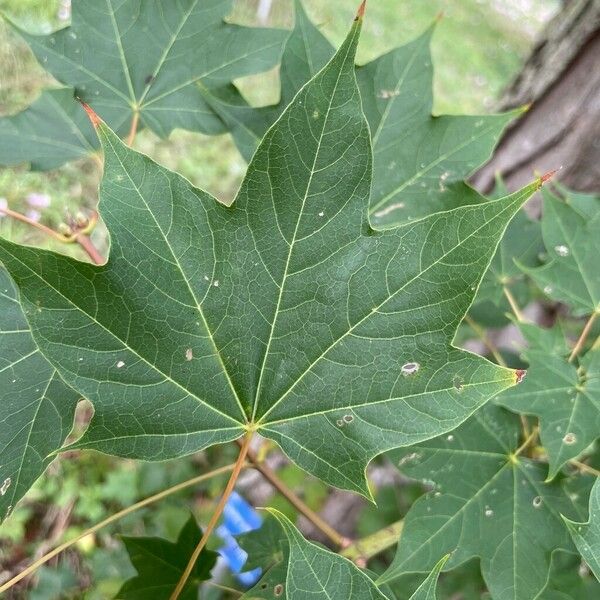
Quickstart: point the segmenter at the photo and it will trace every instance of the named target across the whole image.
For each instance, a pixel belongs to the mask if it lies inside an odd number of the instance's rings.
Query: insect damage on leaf
[[[358,19],[337,54],[299,93],[264,137],[253,158],[235,202],[228,208],[180,177],[127,147],[103,122],[97,125],[106,160],[99,209],[111,236],[111,252],[106,266],[89,265],[57,254],[0,241],[0,258],[18,285],[33,336],[46,357],[70,385],[95,405],[94,419],[76,446],[123,456],[155,460],[184,455],[218,443],[234,440],[250,429],[275,441],[294,462],[332,485],[369,495],[364,472],[370,460],[387,449],[416,443],[454,429],[493,396],[515,383],[515,372],[453,347],[452,340],[508,222],[537,187],[537,182],[503,199],[451,209],[387,231],[373,231],[367,217],[372,167],[371,141],[356,79],[354,59],[362,21]]]

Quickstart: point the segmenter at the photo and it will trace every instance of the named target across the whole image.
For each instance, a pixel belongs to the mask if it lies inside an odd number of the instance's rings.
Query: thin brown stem
[[[191,556],[189,561],[173,592],[170,597],[170,600],[177,600],[184,588],[190,576],[199,557],[218,521],[224,509],[226,503],[230,495],[234,488],[241,471],[245,464],[247,452],[248,452],[253,433],[252,431],[248,431],[244,439],[237,459],[226,487],[218,503],[208,524],[205,529],[202,537]]]
[[[578,461],[572,458],[569,462],[573,465],[579,470],[586,473],[593,475],[600,478],[600,471],[582,462]]]
[[[507,286],[503,286],[503,292],[508,301],[515,316],[519,322],[524,322],[525,319],[518,305],[514,296]]]
[[[574,347],[568,359],[568,362],[572,362],[577,356],[583,347],[595,321],[599,314],[598,312],[594,312],[589,318],[584,327],[581,334]]]
[[[216,476],[232,471],[238,463],[234,463],[214,470],[182,482],[134,504],[112,515],[100,522],[84,531],[75,537],[63,543],[41,557],[20,573],[5,583],[0,586],[0,592],[4,592],[26,577],[34,572],[44,564],[85,537],[94,533],[112,523],[131,513],[166,497],[181,490]]]
[[[139,123],[140,114],[138,109],[135,109],[133,113],[130,129],[128,135],[126,139],[126,143],[128,146],[132,146],[136,136]]]
[[[43,232],[51,237],[60,241],[65,241],[65,237],[63,235],[44,225],[35,221],[24,215],[8,208],[4,208],[0,207],[0,212],[10,217],[27,224]]]
[[[488,349],[495,359],[500,366],[507,367],[506,363],[499,351],[497,347],[490,341],[483,328],[467,314],[465,317],[465,322],[467,323]]]
[[[81,247],[88,255],[93,262],[97,265],[102,265],[105,261],[103,257],[96,248],[92,242],[89,236],[83,233],[79,233],[76,237],[77,242]]]
[[[277,475],[273,470],[259,461],[256,455],[253,451],[249,450],[247,454],[248,460],[254,468],[260,472],[269,483],[281,493],[291,505],[295,508],[338,547],[342,547],[346,545],[346,538],[340,534],[332,527],[327,523],[314,511],[301,500]]]

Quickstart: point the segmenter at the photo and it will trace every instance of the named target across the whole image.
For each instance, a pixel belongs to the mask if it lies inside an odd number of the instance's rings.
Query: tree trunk
[[[535,174],[560,169],[556,177],[569,188],[580,191],[600,192],[600,0],[570,0],[548,25],[521,72],[505,93],[497,108],[505,110],[531,103],[530,109],[504,135],[492,159],[473,177],[473,182],[480,191],[488,194],[494,186],[495,173],[500,173],[509,189],[513,190],[529,182]]]

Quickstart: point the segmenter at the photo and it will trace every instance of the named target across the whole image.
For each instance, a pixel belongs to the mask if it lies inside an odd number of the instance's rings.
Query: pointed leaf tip
[[[538,188],[540,188],[548,181],[553,178],[553,176],[561,169],[555,169],[553,170],[548,172],[541,176],[539,180]]]
[[[436,14],[434,22],[436,24],[440,22],[445,16],[445,12],[442,10],[441,10]]]
[[[96,130],[102,121],[98,114],[85,102],[79,99],[78,99],[82,106],[86,112],[91,122]]]
[[[355,21],[361,20],[364,16],[366,8],[366,0],[363,0],[361,4],[358,9],[356,16]]]
[[[515,372],[516,384],[520,384],[526,376],[527,375],[527,371],[523,369],[517,369]]]

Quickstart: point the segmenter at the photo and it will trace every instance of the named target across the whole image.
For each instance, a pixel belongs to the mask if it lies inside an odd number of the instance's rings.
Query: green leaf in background
[[[49,170],[61,166],[64,162],[77,159],[94,152],[98,145],[98,140],[88,117],[74,98],[74,91],[71,87],[44,91],[40,97],[27,109],[11,117],[0,118],[0,165],[9,166],[29,162],[33,170]]]
[[[371,145],[355,76],[354,59],[362,19],[357,21],[336,56],[299,94],[259,145],[234,205],[226,207],[185,180],[125,146],[105,124],[98,126],[106,157],[99,210],[111,235],[110,258],[105,266],[89,265],[61,255],[0,240],[0,258],[20,287],[22,301],[36,341],[67,382],[95,405],[94,419],[77,446],[127,457],[156,460],[183,455],[257,431],[275,441],[296,464],[332,485],[369,495],[364,469],[372,458],[389,449],[422,441],[455,428],[494,395],[516,383],[516,373],[452,346],[452,340],[508,222],[541,181],[503,199],[454,209],[393,230],[377,232],[370,227],[367,216],[371,175]]]
[[[272,597],[280,597],[285,592],[287,600],[326,599],[341,599],[356,598],[362,600],[386,600],[386,596],[378,589],[374,582],[351,561],[304,539],[300,533],[286,517],[278,511],[270,508],[270,511],[279,522],[287,538],[289,546],[289,555],[285,580],[276,585],[271,591]]]
[[[589,507],[589,520],[584,523],[575,522],[563,516],[563,518],[568,527],[574,542],[577,548],[588,565],[598,580],[600,580],[600,480],[596,480],[590,496]]]
[[[596,312],[600,314],[600,280],[598,264],[600,253],[600,199],[588,196],[586,201],[581,197],[573,203],[565,202],[551,192],[544,191],[542,226],[543,239],[550,260],[544,266],[534,269],[522,265],[522,270],[529,275],[545,294],[554,300],[568,304],[572,308],[575,315],[585,315]],[[581,204],[586,208],[580,209]]]
[[[553,478],[567,461],[577,456],[600,436],[600,350],[590,351],[578,359],[578,365],[568,362],[569,351],[559,328],[544,330],[534,325],[520,324],[520,328],[528,344],[528,349],[523,353],[529,364],[527,376],[516,393],[509,389],[497,398],[496,402],[513,411],[538,417],[540,424],[540,437],[549,459],[549,478]]]
[[[147,127],[165,138],[175,127],[212,134],[223,132],[223,124],[206,103],[198,86],[219,87],[238,77],[267,70],[278,61],[286,32],[279,30],[243,27],[224,22],[231,9],[232,0],[102,0],[96,2],[73,0],[72,25],[48,35],[32,35],[13,26],[29,45],[42,66],[60,82],[73,90],[42,95],[35,103],[35,108],[10,119],[9,123],[13,136],[0,144],[0,158],[11,148],[19,159],[31,161],[36,168],[54,167],[89,151],[88,136],[89,125],[83,123],[74,95],[91,105],[120,136],[128,133],[135,115],[139,113],[140,127]],[[30,120],[32,110],[38,115],[60,119],[51,123],[52,129],[67,120],[71,123],[55,138],[54,157],[40,161],[34,140],[32,127],[39,124],[37,135],[43,139],[49,135],[45,123]]]
[[[64,384],[54,367],[49,364],[37,348],[18,301],[17,292],[6,271],[0,268],[0,388],[1,392],[0,413],[0,522],[6,518],[14,507],[54,458],[53,453],[61,447],[72,427],[75,408],[80,396]]]
[[[139,574],[125,582],[115,600],[168,600],[183,573],[194,550],[202,537],[202,533],[194,517],[190,516],[175,542],[155,537],[122,537],[131,562]],[[217,559],[217,553],[204,549],[201,553],[187,582],[179,597],[182,600],[196,600],[198,596],[198,587],[201,582],[208,580]]]
[[[320,71],[334,54],[334,48],[313,24],[308,17],[300,0],[294,0],[295,25],[285,45],[280,66],[280,99],[277,105],[256,108],[249,105],[233,84],[220,89],[208,89],[203,86],[201,89],[207,101],[226,124],[242,156],[249,161],[268,128],[275,122],[304,84]]]
[[[433,26],[428,31],[411,43],[395,49],[356,70],[364,109],[372,133],[374,156],[374,167],[371,218],[372,226],[386,228],[439,211],[484,201],[483,197],[462,181],[488,159],[504,128],[520,111],[500,115],[482,116],[432,116],[433,94],[433,70],[430,48]],[[287,42],[281,65],[281,101],[275,106],[251,108],[233,86],[207,98],[213,108],[227,124],[242,155],[248,160],[264,134],[306,80],[315,74],[334,52],[331,45],[307,17],[300,0],[295,0],[296,24]]]
[[[479,557],[483,576],[494,600],[528,600],[536,598],[547,582],[552,553],[556,550],[574,551],[567,529],[560,519],[560,513],[572,516],[581,514],[565,490],[558,483],[545,483],[546,469],[544,465],[515,454],[518,445],[519,418],[490,404],[452,433],[423,444],[389,454],[395,463],[401,465],[402,472],[411,477],[429,480],[435,488],[414,504],[407,515],[395,560],[379,581],[388,581],[405,573],[425,571],[432,568],[441,553],[453,552],[446,567],[453,568],[474,557]]]
[[[450,556],[446,555],[440,560],[438,562],[422,584],[419,587],[412,596],[410,600],[436,600],[436,589],[440,573]]]

